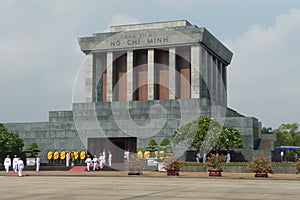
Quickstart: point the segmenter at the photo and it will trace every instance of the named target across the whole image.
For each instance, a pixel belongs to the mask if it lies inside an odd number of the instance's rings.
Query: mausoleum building
[[[31,142],[36,142],[42,150],[41,154],[45,161],[45,156],[48,150],[87,150],[97,155],[104,149],[112,151],[116,162],[121,161],[124,149],[128,149],[133,152],[139,149],[145,149],[150,140],[154,139],[159,143],[165,138],[171,138],[175,130],[181,126],[201,116],[208,116],[220,119],[222,124],[239,130],[243,138],[244,148],[236,150],[247,160],[259,154],[271,155],[274,137],[266,138],[260,134],[261,124],[255,117],[246,117],[227,107],[227,69],[230,65],[233,53],[205,28],[194,25],[185,20],[174,21],[128,25],[111,26],[109,32],[97,33],[90,36],[77,38],[81,49],[86,56],[85,65],[85,102],[79,103],[73,103],[73,109],[69,111],[49,111],[49,122],[21,123],[15,123],[5,124],[9,130],[17,132],[25,142],[25,146],[29,146]]]

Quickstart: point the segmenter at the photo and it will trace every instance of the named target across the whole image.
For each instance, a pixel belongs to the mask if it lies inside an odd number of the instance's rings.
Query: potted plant
[[[175,158],[172,154],[167,156],[163,159],[163,164],[165,169],[166,169],[168,177],[169,176],[179,176],[179,172],[183,166],[184,163],[180,160],[181,159]]]
[[[222,176],[221,171],[222,173],[222,169],[221,166],[225,163],[226,159],[227,158],[223,155],[211,154],[210,155],[207,159],[206,166],[208,166],[209,176]]]
[[[251,171],[254,172],[255,172],[255,177],[268,177],[268,173],[269,173],[273,174],[274,172],[273,167],[272,169],[271,161],[264,156],[259,156],[251,161],[248,166]]]
[[[34,143],[31,143],[29,147],[25,150],[26,156],[26,165],[29,166],[34,166],[35,164],[35,160],[38,155],[40,151],[38,146],[37,143],[33,142]]]
[[[128,175],[142,175],[144,168],[145,170],[146,162],[144,158],[139,158],[137,155],[133,154],[131,154],[129,159],[126,163],[126,168],[129,172],[128,171]]]

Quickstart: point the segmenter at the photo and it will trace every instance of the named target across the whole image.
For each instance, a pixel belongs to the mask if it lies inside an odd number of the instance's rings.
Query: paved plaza
[[[227,174],[220,178],[211,178],[207,176],[199,176],[194,172],[194,176],[187,174],[177,177],[169,177],[162,174],[155,176],[147,173],[143,176],[126,176],[124,174],[104,174],[101,176],[95,173],[67,174],[49,174],[41,172],[41,174],[32,175],[21,177],[0,175],[0,184],[1,200],[18,199],[22,200],[25,199],[73,199],[108,199],[112,200],[117,199],[141,199],[145,200],[170,199],[240,199],[278,199],[283,200],[288,199],[295,200],[300,198],[300,184],[299,177],[293,179],[279,178],[258,179],[247,177],[243,178],[236,175],[231,177]]]

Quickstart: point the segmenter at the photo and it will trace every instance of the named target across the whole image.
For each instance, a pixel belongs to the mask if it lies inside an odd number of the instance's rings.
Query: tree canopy
[[[217,120],[209,117],[199,117],[199,118],[190,123],[187,124],[177,129],[174,134],[172,138],[173,143],[176,144],[183,143],[198,150],[202,148],[209,150],[228,150],[231,148],[242,148],[243,144],[240,133],[235,128],[222,127]]]
[[[295,123],[291,123],[293,124],[282,124],[279,128],[275,130],[275,132],[277,136],[276,146],[300,146],[300,137],[299,124]]]
[[[2,157],[6,155],[4,154],[20,154],[22,151],[23,146],[24,148],[24,143],[22,139],[21,138],[20,139],[18,134],[13,132],[9,132],[6,127],[2,124],[0,124],[0,156]]]

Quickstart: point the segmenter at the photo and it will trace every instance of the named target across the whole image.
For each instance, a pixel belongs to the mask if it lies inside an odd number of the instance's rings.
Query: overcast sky
[[[300,30],[300,0],[254,0],[250,1],[234,0],[188,0],[184,1],[164,0],[143,1],[139,0],[111,0],[107,1],[89,0],[53,0],[49,1],[31,0],[1,0],[0,5],[0,122],[15,122],[48,121],[48,111],[59,110],[70,110],[72,106],[72,93],[75,76],[84,59],[77,42],[77,37],[90,35],[107,30],[110,25],[131,23],[163,21],[185,19],[201,27],[205,27],[227,46],[234,54],[232,62],[228,69],[228,98],[230,107],[247,116],[257,117],[267,127],[277,128],[281,123],[300,123],[300,44],[299,40]]]

